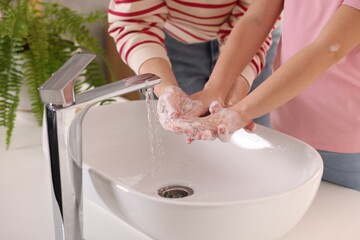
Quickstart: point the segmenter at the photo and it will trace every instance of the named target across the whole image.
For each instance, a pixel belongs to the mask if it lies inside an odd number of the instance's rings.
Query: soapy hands
[[[196,117],[200,116],[203,112],[203,105],[200,101],[196,100],[192,100],[189,96],[178,87],[174,86],[170,86],[165,88],[158,101],[157,108],[159,120],[164,129],[173,132],[180,134],[185,132],[181,123],[183,118]]]
[[[183,131],[187,136],[187,142],[190,143],[195,140],[214,140],[217,138],[224,142],[228,142],[234,132],[241,128],[246,128],[244,129],[250,132],[253,132],[255,128],[255,124],[251,120],[247,120],[239,114],[239,113],[228,108],[223,108],[218,101],[213,101],[210,105],[209,109],[210,115],[200,118],[193,118],[183,119],[181,122],[182,127],[184,131]]]
[[[210,104],[209,109],[210,115],[204,117],[200,117],[203,112],[204,106],[200,101],[195,100],[191,100],[189,96],[183,92],[180,88],[172,86],[173,87],[168,87],[160,97],[158,103],[158,108],[159,120],[161,124],[166,130],[180,134],[185,134],[187,137],[187,142],[190,143],[195,140],[214,140],[218,137],[221,141],[226,142],[230,140],[232,134],[237,130],[244,127],[247,131],[252,132],[255,126],[253,122],[242,117],[239,113],[228,108],[223,108],[219,102],[215,101]]]
[[[232,134],[238,129],[243,128],[249,132],[254,132],[255,126],[251,119],[247,119],[239,113],[230,108],[224,108],[220,102],[211,100],[208,96],[211,96],[215,94],[204,94],[198,93],[190,97],[178,87],[174,86],[169,86],[164,89],[158,100],[157,109],[160,122],[164,129],[179,134],[185,134],[187,137],[187,142],[190,143],[196,140],[213,140],[218,139],[224,142],[226,142],[230,140]],[[207,110],[211,114],[207,116],[203,116]]]

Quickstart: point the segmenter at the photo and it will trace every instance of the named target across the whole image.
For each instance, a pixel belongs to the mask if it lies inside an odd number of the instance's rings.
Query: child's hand
[[[255,127],[254,123],[250,120],[244,119],[239,113],[229,109],[223,108],[219,102],[215,101],[210,105],[209,112],[210,110],[210,115],[206,117],[200,118],[195,118],[186,120],[184,119],[181,123],[182,128],[184,133],[188,136],[188,142],[190,143],[194,140],[213,140],[217,138],[224,142],[226,142],[230,140],[232,134],[239,129],[244,127],[248,131],[253,132]]]

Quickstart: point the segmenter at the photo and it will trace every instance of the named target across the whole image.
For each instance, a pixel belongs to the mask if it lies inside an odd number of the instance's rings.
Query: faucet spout
[[[78,240],[83,239],[82,220],[82,121],[88,109],[101,101],[135,91],[150,88],[159,83],[160,79],[156,75],[150,74],[145,74],[128,78],[120,81],[115,82],[75,95],[74,88],[74,84],[80,74],[95,57],[93,54],[76,54],[71,58],[39,88],[40,97],[45,106],[45,114],[44,129],[48,136],[44,140],[45,149],[48,148],[48,155],[50,162],[52,185],[55,197],[54,206],[54,217],[56,217],[57,208],[60,210],[62,221],[61,227],[55,225],[55,232],[58,240]],[[55,219],[55,223],[59,222]]]
[[[76,54],[69,59],[61,68],[51,75],[51,76],[40,88],[40,94],[41,100],[45,103],[60,106],[69,106],[73,104],[75,100],[74,84],[80,74],[86,67],[96,56],[93,54]]]

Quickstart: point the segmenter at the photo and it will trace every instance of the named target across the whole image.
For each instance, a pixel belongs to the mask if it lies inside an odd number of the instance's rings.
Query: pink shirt
[[[289,102],[275,110],[271,114],[271,121],[273,128],[302,140],[313,146],[315,149],[337,152],[345,152],[349,153],[360,152],[360,44],[353,51],[337,63],[331,67],[314,83],[306,90]],[[295,1],[285,0],[283,16],[282,44],[278,51],[279,63],[282,64],[295,53],[315,39],[324,25],[339,7],[343,4],[345,4],[360,10],[360,0],[311,0]],[[312,64],[317,64],[315,58]]]

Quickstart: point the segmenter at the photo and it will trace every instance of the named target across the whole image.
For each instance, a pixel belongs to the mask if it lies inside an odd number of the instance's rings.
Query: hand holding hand
[[[195,140],[213,140],[217,138],[224,142],[226,142],[230,140],[232,134],[237,130],[241,128],[245,127],[246,130],[251,132],[254,131],[255,126],[252,121],[244,118],[237,112],[226,108],[223,108],[219,102],[215,101],[210,104],[209,110],[211,114],[209,116],[201,118],[185,119],[179,123],[181,128],[184,129],[185,134],[188,136],[188,144]]]
[[[209,114],[209,107],[212,102],[216,101],[223,105],[224,107],[224,100],[219,97],[216,91],[211,90],[213,89],[208,89],[204,88],[204,89],[191,95],[190,98],[195,101],[199,101],[202,103],[201,108],[198,108],[198,110],[199,114],[196,116],[205,116]]]

